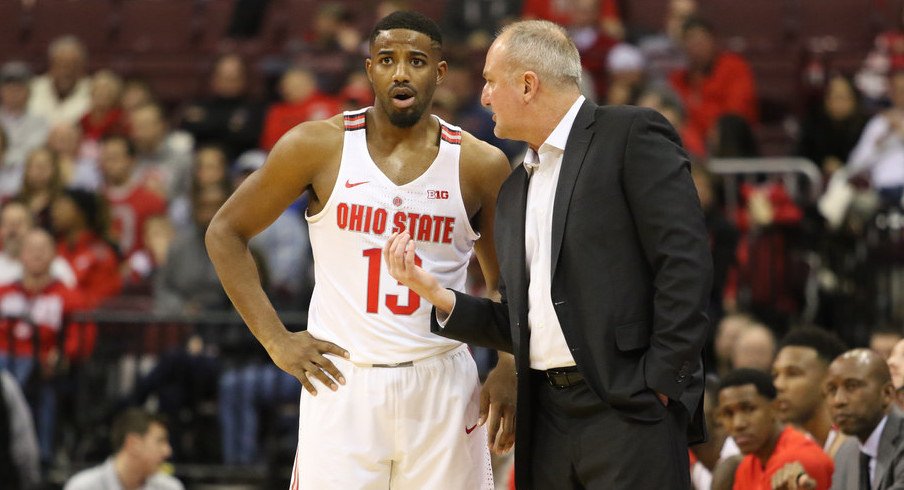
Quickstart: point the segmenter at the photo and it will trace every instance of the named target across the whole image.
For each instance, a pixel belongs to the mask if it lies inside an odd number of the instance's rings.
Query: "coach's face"
[[[507,58],[507,36],[502,35],[491,46],[487,54],[483,75],[485,82],[481,95],[481,103],[492,111],[495,124],[494,133],[499,138],[518,140],[524,140],[520,125],[531,122],[524,117],[522,109],[526,102],[523,97],[523,85],[518,83],[519,79],[517,72]]]
[[[391,29],[379,32],[371,46],[371,57],[366,60],[365,67],[376,97],[375,108],[384,112],[395,126],[406,128],[416,124],[430,106],[435,89],[445,76],[447,67],[446,62],[440,60],[441,51],[426,34],[406,29]]]
[[[825,393],[833,421],[846,434],[857,436],[862,441],[866,441],[885,414],[894,397],[894,388],[890,381],[885,382],[872,372],[869,365],[853,357],[842,356],[834,361],[829,368],[825,383]]]

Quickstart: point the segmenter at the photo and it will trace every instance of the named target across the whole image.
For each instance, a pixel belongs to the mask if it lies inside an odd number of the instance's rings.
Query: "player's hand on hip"
[[[817,488],[817,482],[810,476],[806,472],[801,463],[797,461],[793,461],[782,466],[773,476],[771,480],[771,488],[774,490],[812,490]]]
[[[339,384],[345,385],[345,378],[335,365],[324,354],[329,354],[349,358],[349,352],[333,343],[317,339],[305,330],[301,332],[287,332],[286,336],[279,341],[272,344],[268,351],[276,365],[299,380],[305,389],[312,395],[316,395],[317,391],[311,378],[315,378],[334,391],[338,390]]]
[[[393,233],[383,250],[383,256],[391,276],[430,302],[431,292],[441,288],[437,279],[431,274],[418,265],[416,255],[416,244],[407,232]]]
[[[479,424],[487,423],[488,441],[489,447],[494,453],[501,454],[510,450],[514,444],[516,403],[517,397],[517,377],[514,366],[514,357],[510,354],[500,353],[500,359],[496,366],[489,374],[481,390]]]

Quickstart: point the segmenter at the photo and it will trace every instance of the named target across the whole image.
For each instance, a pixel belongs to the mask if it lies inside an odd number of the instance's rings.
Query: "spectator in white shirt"
[[[29,97],[29,83],[32,76],[31,72],[23,62],[11,61],[0,66],[0,129],[5,131],[7,138],[5,155],[0,150],[0,195],[7,196],[15,194],[21,182],[22,167],[27,154],[32,150],[44,144],[47,138],[49,129],[47,120],[42,117],[27,113],[27,108]]]
[[[890,90],[889,95],[892,102],[892,107],[876,115],[868,122],[860,139],[852,152],[846,169],[850,175],[867,174],[871,185],[878,193],[885,204],[900,204],[904,187],[904,72],[897,72],[890,76]]]
[[[63,36],[51,42],[48,51],[49,68],[47,73],[36,78],[32,83],[28,111],[33,115],[46,117],[51,123],[63,122],[77,123],[90,107],[90,79],[87,75],[87,50],[79,40],[72,36]]]

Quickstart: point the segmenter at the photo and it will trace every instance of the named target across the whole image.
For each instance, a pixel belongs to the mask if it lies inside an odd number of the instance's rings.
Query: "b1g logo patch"
[[[427,198],[430,199],[446,200],[449,199],[449,192],[445,190],[427,190]]]

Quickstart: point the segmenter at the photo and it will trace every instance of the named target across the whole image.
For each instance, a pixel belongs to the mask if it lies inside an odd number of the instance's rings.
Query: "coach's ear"
[[[523,93],[522,97],[525,104],[535,98],[539,89],[540,81],[536,73],[532,71],[523,72],[520,82],[522,85]]]

